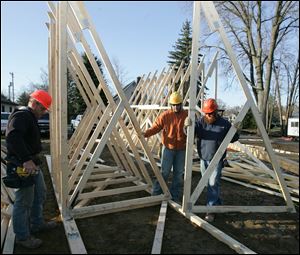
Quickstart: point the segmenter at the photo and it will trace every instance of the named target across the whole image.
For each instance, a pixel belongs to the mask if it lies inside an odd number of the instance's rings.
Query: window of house
[[[291,122],[291,127],[298,127],[299,126],[299,122]]]

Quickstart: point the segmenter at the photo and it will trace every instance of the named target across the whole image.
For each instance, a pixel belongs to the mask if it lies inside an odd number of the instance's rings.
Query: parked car
[[[1,112],[1,135],[4,135],[6,130],[7,125],[9,116],[12,113],[8,112]]]
[[[45,113],[38,121],[38,124],[40,131],[41,134],[47,134],[47,136],[50,132],[50,128],[49,113]]]

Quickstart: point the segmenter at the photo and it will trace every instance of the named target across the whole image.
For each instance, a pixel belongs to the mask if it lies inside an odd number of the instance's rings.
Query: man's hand
[[[192,124],[192,120],[188,117],[187,116],[184,122],[184,124],[183,131],[186,136],[187,134],[187,130],[188,126],[191,126]]]
[[[34,175],[38,169],[34,162],[31,160],[24,162],[23,165],[24,168],[27,173],[31,175]]]
[[[188,117],[187,117],[184,122],[184,127],[187,127],[192,125],[192,120]]]

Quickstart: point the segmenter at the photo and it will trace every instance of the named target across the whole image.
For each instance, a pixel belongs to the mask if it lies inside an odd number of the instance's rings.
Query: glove
[[[192,122],[190,118],[188,117],[187,117],[184,122],[184,127],[187,127],[192,125]]]

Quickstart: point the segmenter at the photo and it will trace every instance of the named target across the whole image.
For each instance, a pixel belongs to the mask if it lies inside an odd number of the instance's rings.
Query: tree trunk
[[[262,109],[263,105],[264,98],[264,94],[263,90],[258,90],[257,92],[257,96],[258,100],[257,103],[258,111],[259,111],[261,118],[263,115],[264,109]],[[257,134],[261,135],[260,134],[259,129],[257,129]]]
[[[283,122],[283,116],[281,102],[281,96],[279,82],[277,74],[275,72],[276,78],[276,87],[275,94],[277,91],[277,100],[275,96],[275,99],[277,102],[279,114],[279,118],[281,129],[281,133],[282,137],[284,135]]]
[[[276,85],[274,89],[274,102],[270,102],[269,105],[270,111],[268,119],[267,131],[268,133],[269,134],[272,127],[272,121],[273,115],[275,104],[276,97],[277,91],[277,84],[278,84],[276,81]]]

